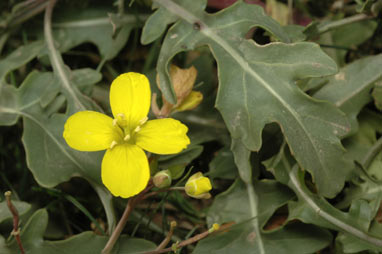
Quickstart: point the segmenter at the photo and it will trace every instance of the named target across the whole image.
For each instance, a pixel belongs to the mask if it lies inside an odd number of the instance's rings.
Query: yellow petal
[[[198,196],[205,193],[209,192],[212,188],[209,178],[203,176],[201,172],[198,172],[189,178],[185,185],[185,190],[188,195],[193,196]]]
[[[90,111],[82,111],[74,114],[67,119],[64,129],[63,136],[69,146],[77,150],[84,151],[95,151],[104,150],[110,147],[110,146],[113,141],[120,142],[122,137],[122,131],[119,127],[113,126],[113,119],[110,117],[98,112]]]
[[[143,150],[135,145],[126,144],[122,145],[118,145],[111,149],[107,150],[102,162],[102,170],[101,172],[102,180],[104,184],[114,196],[119,196],[123,198],[127,198],[135,195],[141,192],[146,187],[149,180],[150,174],[149,166],[147,158]]]
[[[187,110],[191,110],[197,107],[201,102],[203,98],[203,94],[201,92],[197,91],[192,91],[182,102],[179,106],[176,107],[174,111],[178,111],[178,112]]]
[[[128,126],[130,131],[134,129],[138,126],[140,121],[146,117],[149,111],[151,96],[151,92],[148,79],[144,75],[137,73],[130,72],[118,76],[112,83],[110,90],[110,102],[112,111],[114,118],[118,119],[118,124],[124,127]]]
[[[136,135],[136,144],[142,148],[150,152],[158,154],[170,154],[177,153],[186,148],[190,141],[186,134],[188,130],[186,126],[179,121],[171,118],[163,118],[149,121],[143,125],[140,131]]]

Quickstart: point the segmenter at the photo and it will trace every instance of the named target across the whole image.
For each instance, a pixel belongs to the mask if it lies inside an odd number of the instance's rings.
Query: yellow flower
[[[211,197],[210,193],[209,192],[212,188],[209,178],[203,176],[202,172],[197,172],[188,179],[185,185],[185,193],[191,197],[199,199],[207,199]]]
[[[170,154],[177,153],[186,148],[190,141],[186,134],[189,129],[177,120],[170,118],[157,119],[148,121],[147,115],[150,107],[151,93],[148,79],[142,74],[130,72],[119,76],[113,81],[110,90],[110,103],[114,119],[101,113],[92,111],[80,111],[69,117],[65,125],[63,136],[70,147],[82,151],[92,151],[107,150],[103,158],[101,169],[101,176],[104,184],[114,196],[119,196],[126,198],[137,194],[145,188],[150,177],[149,164],[144,150],[158,154]]]

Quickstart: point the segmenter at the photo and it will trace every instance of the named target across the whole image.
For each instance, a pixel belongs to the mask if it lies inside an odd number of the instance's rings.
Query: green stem
[[[234,156],[234,160],[239,172],[240,178],[246,185],[250,209],[251,216],[250,216],[253,229],[256,236],[255,239],[257,243],[257,249],[260,254],[266,254],[259,226],[259,221],[258,217],[259,213],[259,200],[254,188],[253,183],[252,168],[250,160],[251,155],[251,151],[245,146],[241,140],[236,139],[232,139],[231,148]]]
[[[263,243],[261,236],[261,233],[259,229],[258,216],[258,206],[259,202],[257,194],[256,194],[251,180],[250,182],[246,184],[248,196],[251,212],[253,226],[255,230],[256,234],[257,244],[258,242],[258,248],[261,254],[265,254],[265,251]]]
[[[365,170],[366,169],[367,169],[373,161],[374,159],[378,154],[378,153],[382,151],[382,137],[380,137],[377,141],[368,151],[366,155],[361,162]]]
[[[106,234],[101,226],[96,219],[92,215],[88,209],[84,206],[76,199],[72,196],[68,194],[62,194],[64,198],[70,202],[83,213],[84,213],[95,226],[99,231],[102,235],[106,235]]]
[[[305,189],[306,187],[300,183],[297,175],[299,170],[297,163],[292,169],[284,155],[282,161],[283,165],[287,170],[289,176],[290,182],[293,186],[295,191],[299,198],[303,201],[319,216],[333,225],[337,227],[340,231],[348,233],[360,239],[379,247],[382,247],[382,239],[377,238],[366,233],[362,231],[356,227],[351,225],[351,222],[342,219],[332,215],[336,211],[340,212],[335,208],[330,205],[327,201],[319,197],[315,197],[316,195],[310,193]],[[326,205],[329,208],[325,208]]]
[[[364,14],[358,14],[353,16],[352,16],[336,21],[331,22],[320,27],[318,29],[319,34],[322,34],[336,28],[353,23],[365,20],[367,20],[373,18]]]
[[[63,87],[68,93],[73,100],[74,104],[75,104],[77,109],[81,110],[85,110],[86,108],[81,102],[77,95],[71,86],[69,79],[66,73],[63,60],[61,55],[56,48],[54,44],[54,41],[52,33],[51,24],[53,10],[56,0],[50,0],[46,8],[44,20],[44,32],[45,38],[49,53],[49,57],[54,71],[60,79]]]
[[[141,223],[147,225],[148,228],[153,231],[159,234],[162,234],[166,236],[168,233],[168,231],[167,230],[163,230],[162,227],[159,226],[153,222],[151,220],[145,213],[138,212],[137,210],[134,210],[131,215],[133,219],[141,221]],[[181,241],[183,240],[178,236],[173,234],[170,239],[174,242]]]
[[[56,28],[80,28],[96,26],[107,26],[111,25],[110,18],[95,18],[93,19],[82,20],[76,21],[72,21],[56,23],[53,23],[53,27]],[[138,24],[136,15],[123,15],[121,18],[121,22],[123,25],[130,24]],[[145,21],[149,16],[150,15],[138,15],[138,19]]]

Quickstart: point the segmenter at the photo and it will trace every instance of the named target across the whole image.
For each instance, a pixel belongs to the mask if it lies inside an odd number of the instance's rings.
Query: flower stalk
[[[209,230],[203,232],[181,242],[175,245],[177,249],[181,248],[199,241],[205,238],[212,233],[215,233],[225,231],[229,229],[235,223],[231,222],[233,223],[229,223],[219,226],[221,227],[217,227],[215,223],[213,227],[212,227],[214,230],[209,229]],[[174,251],[173,248],[174,246],[163,249],[145,252],[142,254],[156,254],[165,253],[169,252]]]
[[[101,253],[104,254],[110,254],[113,248],[124,228],[132,211],[137,203],[145,198],[145,196],[146,192],[150,190],[153,186],[149,183],[145,190],[144,190],[135,197],[133,197],[129,199],[123,214],[115,229],[109,239],[107,243]]]
[[[160,243],[156,249],[156,250],[160,250],[165,248],[170,241],[173,234],[174,230],[177,225],[176,221],[172,221],[170,224],[170,229],[165,239]]]
[[[20,253],[23,254],[25,253],[21,240],[20,236],[19,219],[19,215],[17,210],[13,204],[11,200],[11,191],[7,191],[4,195],[5,195],[7,205],[13,217],[13,229],[11,233],[15,238],[17,243],[20,250]]]

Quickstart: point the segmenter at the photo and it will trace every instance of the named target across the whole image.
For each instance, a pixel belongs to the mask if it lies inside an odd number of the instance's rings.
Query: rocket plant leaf
[[[288,221],[300,220],[305,223],[312,224],[322,227],[338,231],[355,240],[362,245],[366,245],[372,249],[382,250],[382,240],[379,235],[382,228],[379,224],[373,231],[370,222],[373,218],[378,207],[373,208],[364,200],[360,200],[353,202],[349,212],[345,212],[336,208],[325,199],[317,194],[312,192],[307,186],[304,178],[305,174],[296,163],[292,168],[289,164],[290,160],[282,148],[279,154],[264,163],[268,170],[273,173],[276,179],[280,182],[287,185],[294,191],[298,198],[298,201],[290,201],[288,205],[289,214]]]
[[[78,234],[67,239],[58,241],[52,241],[44,240],[44,236],[48,223],[48,212],[44,209],[40,209],[33,214],[21,232],[21,238],[24,248],[31,254],[58,254],[65,253],[82,254],[101,253],[101,251],[105,245],[108,239],[107,237],[97,235],[93,232],[89,231]],[[144,251],[152,250],[155,248],[155,244],[146,240],[134,238],[127,238],[123,236],[121,239],[120,244],[117,244],[114,253],[116,254],[120,253],[127,254],[140,253]],[[10,253],[17,253],[18,247],[15,241],[12,241],[6,249],[10,251]]]
[[[53,187],[62,182],[67,181],[74,176],[82,176],[94,183],[100,183],[100,173],[99,175],[101,154],[82,154],[71,149],[67,145],[62,136],[65,121],[67,116],[63,114],[46,115],[52,107],[57,108],[64,106],[64,101],[57,99],[45,107],[42,106],[42,98],[49,94],[55,98],[59,94],[59,89],[54,89],[55,83],[54,75],[49,72],[31,72],[20,87],[16,90],[13,86],[5,85],[0,96],[0,114],[1,124],[7,125],[11,125],[15,123],[19,117],[23,118],[24,127],[23,140],[26,152],[28,165],[38,183],[45,187]],[[52,94],[52,86],[55,91]],[[94,74],[87,76],[94,77]]]
[[[340,71],[335,75],[327,78],[328,81],[323,88],[314,94],[315,98],[332,102],[334,104],[346,114],[351,124],[351,132],[347,133],[347,135],[355,133],[358,129],[357,115],[365,105],[371,101],[372,97],[370,93],[376,82],[382,78],[382,71],[380,67],[382,64],[382,54],[374,56],[369,56],[355,61],[340,69]]]
[[[245,148],[251,151],[258,151],[262,146],[261,134],[265,125],[274,122],[279,124],[293,153],[301,167],[310,172],[317,186],[319,193],[327,197],[334,197],[342,188],[352,166],[343,159],[344,150],[338,137],[346,134],[349,130],[349,124],[344,114],[330,103],[314,99],[303,93],[294,82],[299,79],[336,74],[337,65],[313,43],[302,42],[287,44],[289,40],[288,35],[279,24],[264,14],[263,8],[239,2],[215,14],[208,14],[203,10],[206,2],[201,0],[190,6],[188,1],[156,0],[160,7],[154,15],[178,15],[178,20],[169,30],[164,40],[157,66],[162,91],[167,100],[174,103],[175,97],[168,74],[169,63],[176,54],[183,51],[191,50],[204,45],[208,45],[217,62],[218,68],[219,88],[215,105],[222,115],[232,138],[243,144]],[[245,38],[246,33],[253,27],[261,27],[283,42],[272,42],[266,45],[259,45],[252,40]]]

